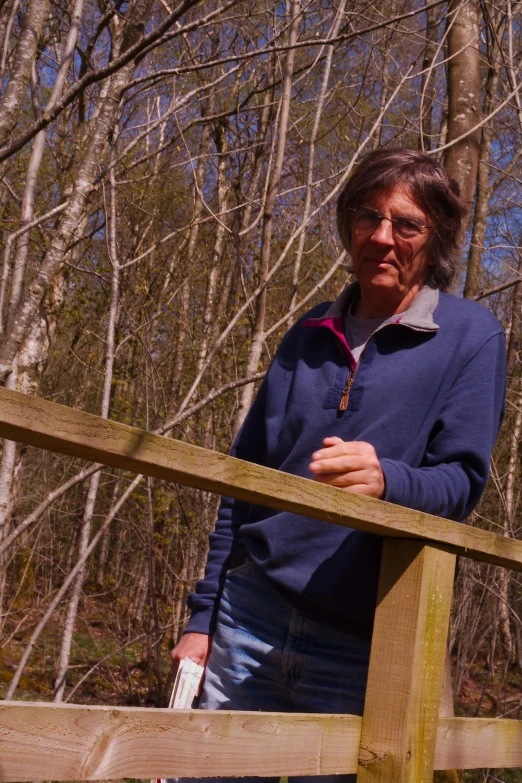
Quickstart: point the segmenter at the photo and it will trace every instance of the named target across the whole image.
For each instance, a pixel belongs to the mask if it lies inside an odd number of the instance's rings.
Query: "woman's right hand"
[[[171,653],[173,669],[175,675],[182,659],[189,658],[196,663],[205,667],[211,650],[212,639],[209,635],[191,632],[184,634],[179,642],[173,649]]]

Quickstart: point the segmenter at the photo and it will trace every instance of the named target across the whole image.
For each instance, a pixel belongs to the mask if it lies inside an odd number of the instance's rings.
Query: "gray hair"
[[[337,204],[337,226],[343,246],[349,253],[351,242],[351,208],[360,205],[377,192],[386,192],[400,184],[409,189],[413,198],[429,219],[433,229],[428,245],[428,251],[432,278],[437,287],[444,291],[449,289],[458,269],[460,254],[459,239],[464,217],[468,210],[461,196],[458,184],[446,171],[440,163],[424,152],[406,148],[387,148],[371,152],[363,158],[341,192]]]

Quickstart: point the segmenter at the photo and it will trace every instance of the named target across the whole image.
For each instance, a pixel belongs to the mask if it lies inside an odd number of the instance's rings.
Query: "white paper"
[[[180,661],[169,703],[169,709],[191,709],[194,699],[197,695],[204,671],[204,667],[197,664],[189,658],[185,658]],[[150,783],[167,783],[166,779],[153,779]],[[173,778],[168,780],[177,780]]]

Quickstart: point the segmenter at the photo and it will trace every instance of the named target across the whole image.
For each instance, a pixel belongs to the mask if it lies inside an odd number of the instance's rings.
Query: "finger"
[[[342,439],[337,436],[328,436],[323,439],[323,445],[327,447],[335,444],[342,443],[346,443]]]
[[[325,474],[323,475],[314,476],[314,480],[325,485],[334,487],[346,492],[364,495],[369,497],[380,498],[382,497],[382,491],[380,487],[376,486],[372,483],[367,483],[365,479],[360,483],[346,484],[339,477],[331,478],[332,474]]]
[[[342,443],[333,445],[327,448],[324,447],[312,454],[312,461],[319,461],[336,457],[357,457],[362,455],[359,450],[350,448],[350,444]]]
[[[345,473],[334,473],[318,474],[314,476],[314,480],[327,485],[345,489],[345,488],[357,486],[369,486],[370,477],[367,471],[361,470],[363,471],[357,471]]]
[[[345,441],[336,436],[330,436],[323,439],[323,448],[327,449],[333,446],[339,446],[344,447],[347,453],[360,453],[362,454],[375,453],[374,447],[369,443],[365,441]]]
[[[338,473],[351,472],[369,468],[368,461],[359,455],[350,456],[342,454],[339,455],[312,461],[309,466],[312,473]]]
[[[344,441],[338,438],[325,438],[323,441],[323,448],[318,450],[312,454],[312,459],[317,460],[334,456],[338,456],[342,454],[351,455],[361,455],[367,457],[377,457],[374,448],[369,444],[363,442],[351,441]]]
[[[377,496],[371,487],[367,484],[355,484],[357,485],[352,485],[344,487],[344,491],[373,497],[377,497]]]

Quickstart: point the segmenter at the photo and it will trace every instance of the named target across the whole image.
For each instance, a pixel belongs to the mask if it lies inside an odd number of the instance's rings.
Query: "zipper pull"
[[[346,411],[348,407],[350,387],[351,387],[352,373],[350,373],[342,393],[341,399],[339,405],[339,411]]]

